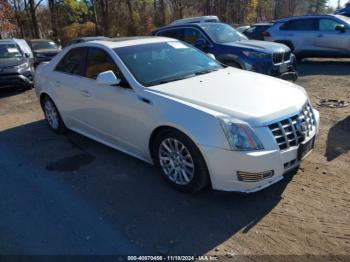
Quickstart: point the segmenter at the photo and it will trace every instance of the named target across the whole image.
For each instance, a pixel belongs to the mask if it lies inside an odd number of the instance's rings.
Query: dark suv
[[[9,39],[11,40],[0,40],[0,88],[5,87],[12,87],[30,89],[33,85],[33,62],[28,53],[25,53],[17,43],[16,41]]]
[[[178,39],[193,45],[199,49],[206,53],[213,54],[217,60],[226,65],[278,77],[289,80],[297,80],[297,74],[294,65],[294,56],[291,52],[290,48],[282,44],[260,41],[250,40],[229,25],[224,23],[188,23],[179,25],[171,25],[157,29],[152,34],[158,36],[168,37]]]

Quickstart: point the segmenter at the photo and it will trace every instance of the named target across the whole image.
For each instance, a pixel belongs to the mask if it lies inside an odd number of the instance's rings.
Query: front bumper
[[[296,81],[298,78],[298,74],[295,66],[295,62],[293,57],[288,61],[284,62],[280,64],[273,64],[271,60],[269,59],[261,60],[257,60],[255,61],[251,64],[245,63],[245,66],[247,70],[253,71],[259,73],[276,77],[286,80],[292,81]]]
[[[0,74],[0,88],[11,87],[27,87],[33,85],[33,76],[31,72],[27,72],[20,74],[21,73],[16,73]]]
[[[263,143],[266,149],[262,151],[249,152],[233,151],[218,148],[203,146],[199,147],[206,161],[210,174],[213,190],[230,191],[245,193],[251,193],[259,191],[283,179],[284,174],[298,167],[300,163],[298,160],[298,146],[292,147],[286,150],[280,150],[277,145],[272,135],[270,136],[270,131],[263,127],[256,130],[259,137],[264,139]],[[258,174],[272,170],[273,176],[257,181],[240,181],[236,172],[243,172],[253,174]],[[315,131],[304,141],[306,143],[314,139],[318,132],[319,114],[315,109],[314,111],[317,125]]]

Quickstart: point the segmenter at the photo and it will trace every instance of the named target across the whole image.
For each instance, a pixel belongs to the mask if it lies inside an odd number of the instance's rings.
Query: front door
[[[86,76],[83,81],[86,91],[89,95],[89,100],[87,108],[84,115],[87,116],[84,120],[89,129],[89,133],[93,135],[96,139],[111,145],[132,154],[140,156],[141,155],[146,156],[148,148],[147,142],[151,129],[151,119],[154,113],[152,105],[147,103],[140,98],[128,84],[118,68],[116,64],[106,50],[94,47],[89,47],[86,65]],[[108,70],[112,70],[117,77],[123,80],[119,86],[112,86],[97,83],[96,79],[99,74]]]

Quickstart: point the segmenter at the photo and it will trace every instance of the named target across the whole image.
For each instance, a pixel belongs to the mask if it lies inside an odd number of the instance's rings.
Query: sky
[[[328,1],[330,6],[335,7],[337,7],[338,3],[338,0],[330,0]],[[347,0],[340,0],[341,6],[344,6],[345,3],[349,1]]]

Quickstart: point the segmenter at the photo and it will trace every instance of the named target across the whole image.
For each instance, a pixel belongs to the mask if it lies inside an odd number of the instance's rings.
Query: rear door
[[[55,101],[60,110],[66,118],[65,120],[71,129],[72,128],[81,129],[83,124],[81,120],[86,107],[86,102],[88,94],[84,93],[84,87],[81,81],[83,74],[84,76],[86,53],[87,49],[84,47],[79,48],[73,48],[63,57],[54,70],[52,74],[52,83],[54,87],[54,91],[56,96]]]
[[[319,32],[315,41],[315,46],[325,54],[323,55],[333,56],[331,55],[338,56],[349,56],[350,46],[350,33],[349,29],[345,32],[343,32],[336,30],[336,26],[342,24],[347,28],[347,25],[336,19],[331,18],[327,17],[328,18],[319,18]]]

